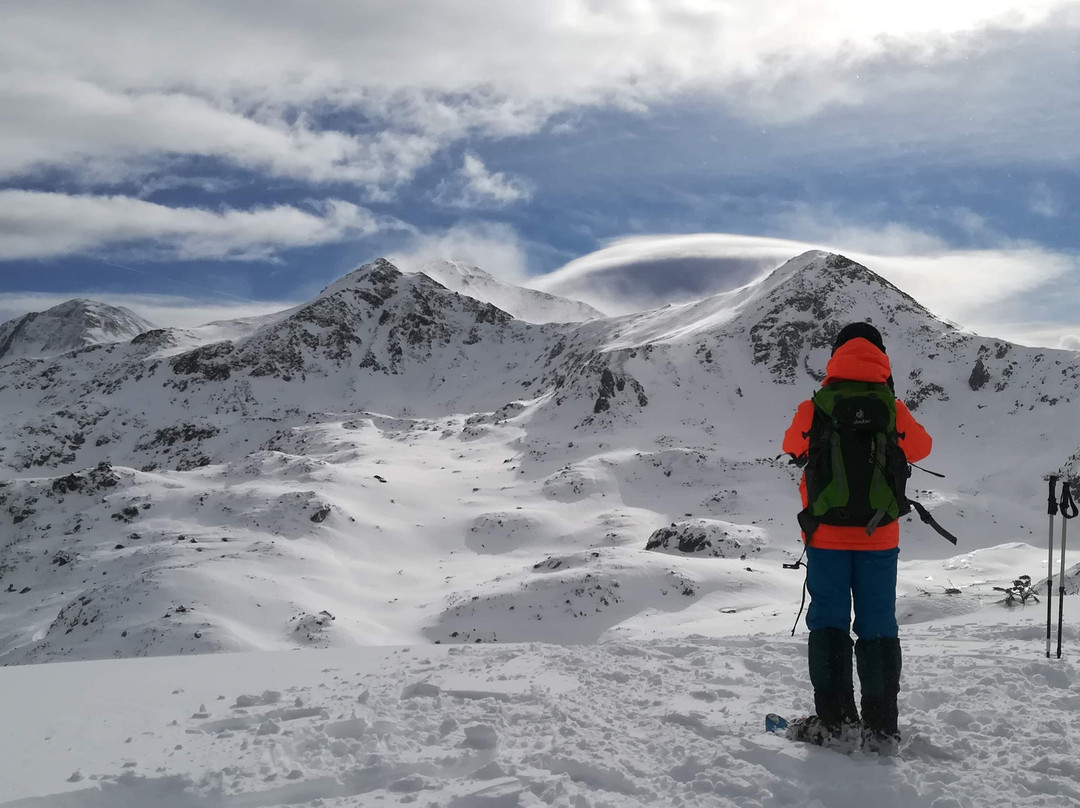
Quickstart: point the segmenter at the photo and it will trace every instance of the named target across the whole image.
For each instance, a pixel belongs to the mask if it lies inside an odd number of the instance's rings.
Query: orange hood
[[[841,345],[827,363],[825,384],[840,380],[861,381],[879,383],[885,383],[891,375],[891,366],[887,355],[866,339],[856,338]]]

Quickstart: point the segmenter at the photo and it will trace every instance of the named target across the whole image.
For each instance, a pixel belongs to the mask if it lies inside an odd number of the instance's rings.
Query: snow
[[[905,740],[896,759],[797,745],[763,732],[766,712],[800,714],[812,699],[805,673],[805,638],[775,628],[792,614],[759,615],[748,629],[739,617],[719,614],[709,631],[580,645],[535,643],[431,645],[165,657],[0,668],[0,686],[11,695],[4,707],[5,736],[19,739],[3,755],[3,808],[110,806],[424,805],[429,806],[851,806],[913,806],[1080,805],[1080,734],[1072,717],[1080,701],[1075,598],[1068,599],[1065,660],[1041,658],[1043,613],[1039,606],[1009,609],[985,599],[963,615],[946,614],[957,596],[919,596],[945,614],[904,626],[905,678],[900,704]],[[1034,547],[992,551],[988,564],[1033,562]]]
[[[128,340],[139,334],[152,330],[155,326],[128,309],[92,301],[75,299],[61,304],[43,312],[33,312],[0,324],[0,361],[18,358],[50,356],[95,345]]]
[[[539,291],[501,282],[482,269],[456,261],[439,260],[422,262],[405,270],[424,274],[453,291],[492,304],[520,320],[539,324],[553,322],[576,322],[605,317],[602,312],[584,303]]]
[[[1080,551],[1069,550],[1063,660],[1045,660],[1045,604],[1006,608],[997,590],[1026,573],[1046,591],[1045,473],[1076,476],[1080,453],[1070,441],[1080,383],[1080,354],[1025,348],[957,331],[863,267],[817,252],[797,257],[760,282],[696,303],[628,316],[539,324],[382,260],[359,268],[306,304],[268,317],[151,333],[54,357],[13,359],[0,367],[0,662],[6,744],[0,759],[0,806],[389,805],[481,806],[786,805],[914,805],[1077,804],[1077,733],[1068,718],[1080,701],[1075,652]],[[926,467],[946,473],[943,480],[916,472],[914,493],[962,543],[955,549],[915,520],[904,523],[898,609],[905,647],[901,756],[892,760],[795,746],[762,732],[765,712],[801,716],[811,708],[803,631],[791,638],[803,577],[780,566],[798,557],[796,470],[775,456],[795,405],[819,383],[835,328],[858,317],[879,323],[897,371],[897,388],[937,440]]]

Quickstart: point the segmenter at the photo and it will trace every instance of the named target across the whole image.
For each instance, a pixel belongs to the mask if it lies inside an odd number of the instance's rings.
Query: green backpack
[[[808,542],[819,524],[863,527],[870,536],[877,527],[891,523],[909,512],[911,507],[904,491],[910,470],[896,431],[896,396],[887,384],[853,381],[838,381],[820,388],[812,398],[814,408],[805,471],[808,505],[797,517]]]

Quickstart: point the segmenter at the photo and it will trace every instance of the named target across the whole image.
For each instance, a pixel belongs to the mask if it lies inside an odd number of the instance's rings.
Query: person
[[[811,599],[807,613],[809,674],[814,692],[815,714],[791,723],[788,737],[825,745],[855,740],[877,752],[895,751],[900,740],[897,706],[902,660],[895,609],[899,532],[899,521],[874,519],[870,525],[817,523],[808,537],[803,516],[809,513],[805,471],[799,486],[804,512],[799,516],[806,545],[807,587]],[[890,361],[880,332],[870,323],[854,322],[842,328],[835,339],[822,388],[843,381],[872,382],[894,388]],[[900,400],[895,401],[896,440],[907,462],[917,462],[930,454],[932,439]],[[806,464],[816,407],[812,399],[801,403],[783,439],[782,449],[798,463]],[[861,686],[861,722],[855,705],[852,665],[852,647]],[[854,608],[855,644],[850,637],[852,604]]]

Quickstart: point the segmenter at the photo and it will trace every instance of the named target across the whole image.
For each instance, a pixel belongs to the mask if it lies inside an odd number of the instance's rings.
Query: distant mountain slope
[[[518,319],[533,323],[564,322],[578,322],[605,317],[604,313],[582,302],[531,289],[504,283],[478,268],[457,261],[442,260],[422,263],[414,270],[429,276],[450,290],[494,305]]]
[[[42,312],[32,312],[0,325],[0,362],[12,358],[53,356],[97,344],[125,341],[156,327],[126,308],[88,300],[74,299]]]
[[[10,359],[0,375],[0,661],[19,661],[340,644],[574,639],[592,641],[625,626],[698,619],[735,592],[755,592],[756,565],[778,563],[798,548],[796,470],[778,458],[780,437],[798,403],[820,384],[836,330],[852,320],[870,320],[883,331],[899,392],[936,440],[927,465],[947,478],[913,477],[915,493],[969,549],[1044,537],[1040,505],[1047,471],[1080,476],[1075,425],[1080,394],[1080,354],[1025,348],[959,331],[868,269],[841,256],[812,251],[791,260],[760,281],[704,300],[616,318],[538,325],[381,259],[348,273],[306,304],[258,320],[179,332],[165,329],[44,359]],[[905,558],[941,558],[953,548],[919,525],[904,527]],[[707,559],[670,549],[702,535],[711,541]],[[664,552],[644,549],[660,530],[672,540]]]

